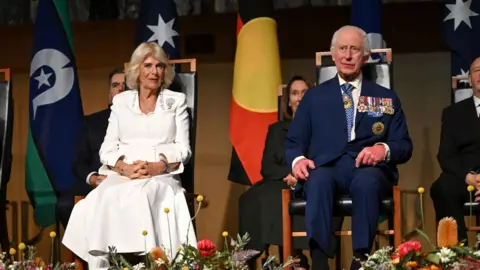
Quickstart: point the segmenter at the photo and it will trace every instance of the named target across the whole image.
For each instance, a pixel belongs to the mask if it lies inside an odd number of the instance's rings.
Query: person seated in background
[[[103,175],[99,175],[97,171],[102,166],[98,154],[106,132],[108,124],[108,120],[110,115],[110,107],[114,96],[125,90],[125,76],[123,68],[116,68],[109,75],[109,103],[108,108],[84,117],[83,129],[77,141],[77,145],[72,168],[73,173],[78,181],[66,192],[60,195],[57,202],[57,211],[59,219],[64,228],[66,227],[74,206],[75,196],[85,196],[106,177]]]
[[[430,195],[433,201],[437,223],[444,217],[453,217],[457,222],[458,236],[459,240],[467,240],[467,231],[464,218],[465,214],[464,209],[464,204],[470,200],[470,195],[467,189],[468,185],[472,185],[475,190],[475,201],[480,201],[480,187],[480,121],[479,117],[480,113],[480,57],[473,61],[470,67],[469,79],[473,92],[473,97],[461,101],[451,105],[443,110],[440,141],[437,158],[442,171],[439,177],[432,185],[430,189]]]
[[[366,260],[366,254],[370,253],[377,230],[381,200],[392,192],[392,187],[398,180],[398,165],[406,162],[411,158],[413,147],[400,101],[395,92],[362,78],[362,67],[370,55],[370,45],[365,31],[355,26],[344,26],[333,34],[331,44],[332,57],[337,70],[337,75],[307,92],[299,106],[287,134],[285,142],[286,160],[295,178],[305,180],[305,190],[307,203],[306,214],[306,224],[310,247],[313,269],[329,269],[322,258],[329,256],[328,251],[331,245],[332,223],[336,195],[348,194],[352,200],[351,226],[353,254],[357,260],[353,260],[350,269],[361,269],[360,260]],[[380,106],[380,99],[386,105]]]
[[[196,238],[189,211],[180,180],[180,175],[191,156],[189,137],[189,119],[185,94],[172,91],[168,89],[175,76],[173,68],[168,62],[168,56],[156,42],[141,43],[133,53],[126,71],[126,84],[132,90],[123,92],[114,97],[107,131],[99,152],[102,165],[98,173],[107,176],[99,185],[74,207],[62,241],[65,246],[88,263],[89,268],[94,269],[110,267],[107,260],[108,247],[115,247],[119,254],[139,254],[157,247],[164,247],[166,256],[171,260],[183,243],[196,247]],[[148,233],[142,236],[144,230]]]
[[[240,234],[249,233],[251,239],[251,243],[247,244],[249,248],[261,251],[265,250],[268,255],[268,249],[270,245],[278,245],[282,251],[282,189],[289,189],[297,185],[297,179],[291,174],[291,170],[287,165],[285,159],[284,142],[291,120],[294,116],[298,106],[305,93],[310,87],[307,81],[301,76],[294,76],[287,85],[282,97],[281,101],[283,121],[279,121],[269,126],[262,158],[261,174],[263,179],[257,183],[244,193],[240,198],[240,209],[239,213],[240,229]],[[308,249],[308,242],[305,242],[301,248],[295,251],[295,254],[300,260],[299,264],[296,269],[309,269],[307,257],[303,254],[301,249]],[[299,217],[295,217],[294,224],[295,228],[301,230],[305,231],[304,219]]]

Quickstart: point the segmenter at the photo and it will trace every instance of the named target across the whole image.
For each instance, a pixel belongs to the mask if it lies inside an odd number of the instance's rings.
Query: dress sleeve
[[[111,110],[108,126],[105,137],[100,149],[99,153],[100,157],[100,161],[104,164],[113,167],[120,158],[125,155],[119,151],[119,142],[118,111],[118,104],[115,103],[115,97],[112,105]]]
[[[192,154],[190,145],[189,136],[189,131],[190,127],[189,122],[189,114],[188,114],[186,97],[183,93],[179,99],[179,105],[176,109],[175,116],[176,131],[175,136],[175,141],[166,148],[161,154],[165,155],[170,163],[176,162],[180,162],[180,165],[177,170],[169,172],[172,174],[179,174],[183,172],[184,168],[184,164],[188,163],[189,160]]]

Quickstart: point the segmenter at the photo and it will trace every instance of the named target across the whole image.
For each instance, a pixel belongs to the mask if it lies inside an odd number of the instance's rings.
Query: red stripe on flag
[[[242,20],[239,13],[238,15],[237,13],[237,28],[236,33],[237,37],[240,31],[243,26],[243,24]]]
[[[230,117],[230,138],[233,146],[252,184],[254,184],[262,179],[261,172],[261,163],[268,126],[278,120],[278,116],[277,112],[267,113],[262,113],[250,111],[239,106],[236,102],[234,98],[232,98]]]

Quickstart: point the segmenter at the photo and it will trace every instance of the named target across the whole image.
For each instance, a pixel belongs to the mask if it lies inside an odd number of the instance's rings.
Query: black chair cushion
[[[352,211],[352,199],[347,196],[341,196],[336,202],[334,209],[334,216],[350,216]],[[302,199],[293,199],[289,205],[289,209],[290,215],[305,215],[306,204],[306,200]],[[393,211],[394,207],[393,198],[385,198],[382,202],[380,212],[381,215],[391,215]]]
[[[362,71],[364,78],[370,81],[372,81],[386,88],[391,89],[393,75],[393,71],[392,64],[387,62],[382,62],[380,63],[368,63],[363,66]],[[337,75],[337,69],[333,63],[328,65],[317,66],[317,84],[322,83],[332,78]]]

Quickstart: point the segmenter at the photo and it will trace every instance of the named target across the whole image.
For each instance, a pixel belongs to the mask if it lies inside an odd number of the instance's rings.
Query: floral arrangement
[[[76,263],[58,263],[54,264],[52,257],[49,265],[41,258],[36,256],[36,251],[35,247],[31,246],[27,246],[23,243],[20,243],[18,247],[20,252],[18,261],[15,260],[15,255],[17,255],[17,250],[11,247],[9,251],[9,257],[6,252],[0,253],[0,270],[36,270],[40,269],[49,270],[72,270],[76,268]],[[53,243],[56,233],[51,231],[50,236]],[[53,250],[53,245],[52,243],[52,252]]]
[[[149,251],[145,251],[144,261],[134,265],[130,264],[124,257],[116,253],[115,247],[109,247],[109,255],[110,269],[123,270],[155,270],[180,269],[185,270],[189,269],[202,270],[228,269],[237,270],[245,270],[249,269],[247,262],[252,258],[260,253],[260,251],[244,249],[250,238],[248,233],[242,236],[238,235],[236,238],[230,237],[226,230],[221,234],[224,238],[223,250],[219,250],[213,242],[209,239],[199,240],[196,247],[184,244],[176,251],[169,249],[157,247]],[[261,269],[283,269],[286,267],[294,266],[299,260],[291,257],[283,264],[278,264],[275,260],[275,256],[270,256],[263,265]],[[200,195],[195,199],[198,203],[198,208],[192,220],[194,220],[198,214],[204,200],[204,196]],[[171,211],[166,207],[163,211],[168,214]],[[143,230],[142,235],[145,236],[149,233]],[[168,215],[167,216],[167,222],[169,222]]]
[[[222,232],[225,242],[223,250],[218,250],[214,243],[207,239],[199,240],[196,247],[185,245],[178,249],[171,262],[165,253],[169,251],[161,248],[153,248],[145,257],[145,262],[141,262],[133,266],[121,256],[116,253],[115,248],[111,247],[109,253],[110,269],[125,270],[129,269],[138,270],[155,270],[180,269],[184,270],[193,269],[208,269],[212,270],[217,269],[248,270],[247,261],[259,253],[260,251],[244,249],[249,240],[248,233],[243,236],[238,235],[235,239],[228,236],[228,232]],[[261,269],[283,269],[289,266],[293,266],[298,260],[291,258],[284,264],[277,264],[274,257],[269,257],[263,265]]]
[[[219,250],[213,242],[207,239],[199,240],[196,247],[184,244],[176,251],[169,249],[157,247],[149,251],[145,250],[145,256],[141,257],[144,261],[134,265],[129,262],[121,255],[117,254],[115,247],[109,247],[109,252],[108,257],[110,264],[109,269],[122,270],[170,270],[168,269],[183,270],[191,269],[198,270],[214,270],[218,269],[245,270],[249,269],[247,264],[248,260],[259,254],[260,251],[244,249],[250,238],[248,234],[231,238],[226,231],[221,234],[224,238],[224,245],[223,250]],[[51,263],[47,264],[44,260],[36,256],[36,249],[31,246],[27,246],[22,242],[18,247],[20,254],[20,260],[15,262],[15,256],[18,252],[13,247],[9,251],[10,259],[6,253],[0,254],[0,270],[71,270],[76,269],[76,263],[61,263],[53,264],[54,240],[56,236],[56,232],[51,232],[50,237],[52,241],[52,254]],[[270,256],[263,265],[261,269],[278,270],[295,265],[299,260],[291,257],[283,264],[279,264],[275,261],[275,257]],[[198,203],[198,207],[192,221],[196,218],[204,202],[204,197],[200,195],[195,199]],[[169,222],[168,213],[171,211],[167,207],[163,210],[167,215],[167,222]],[[144,237],[149,233],[145,230],[141,232]]]
[[[378,250],[368,257],[366,261],[362,262],[362,270],[389,270],[412,269],[425,270],[429,269],[434,270],[469,270],[480,269],[480,235],[477,234],[477,241],[473,249],[464,245],[464,241],[459,241],[457,231],[457,221],[450,217],[446,217],[439,222],[437,234],[437,245],[433,245],[427,235],[421,230],[416,230],[419,234],[427,240],[428,244],[432,247],[432,251],[428,252],[424,252],[421,243],[417,241],[408,241],[401,244],[395,249],[391,247],[386,247]],[[419,187],[418,191],[422,197],[424,189]],[[469,186],[467,190],[471,193],[474,189]],[[423,214],[422,216],[422,225],[423,223]]]

